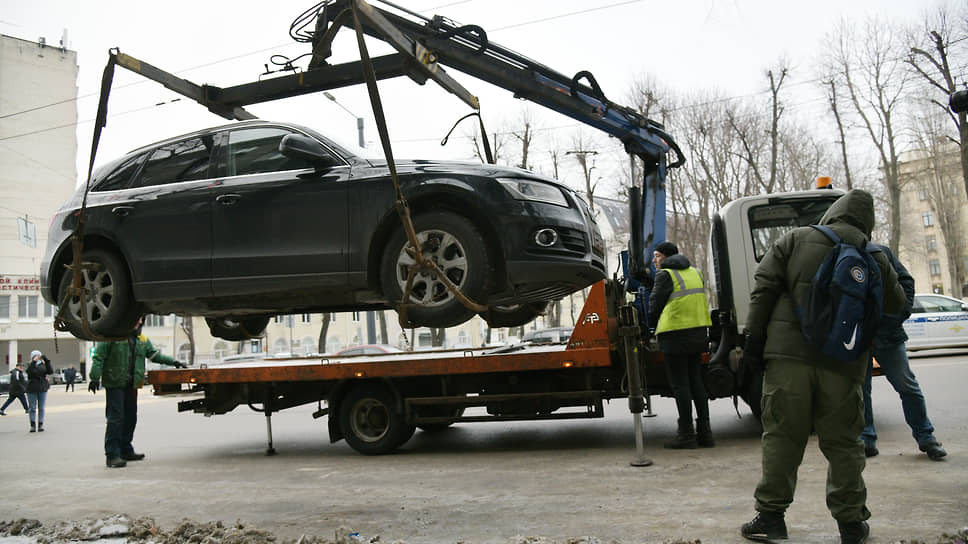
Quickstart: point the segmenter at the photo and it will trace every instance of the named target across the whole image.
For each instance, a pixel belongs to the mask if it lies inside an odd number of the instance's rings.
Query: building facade
[[[0,35],[0,149],[0,352],[4,357],[5,369],[12,367],[18,359],[26,362],[31,351],[37,349],[48,355],[59,370],[82,360],[86,346],[67,333],[54,335],[53,324],[54,309],[41,298],[39,288],[39,270],[46,242],[49,221],[53,213],[73,192],[78,178],[76,170],[77,79],[78,69],[76,53],[63,47],[50,45],[43,38],[36,42]]]
[[[968,297],[968,205],[958,146],[952,144],[933,150],[916,150],[902,154],[900,167],[901,179],[901,233],[899,247],[899,257],[916,280],[916,292],[942,294],[958,298]]]

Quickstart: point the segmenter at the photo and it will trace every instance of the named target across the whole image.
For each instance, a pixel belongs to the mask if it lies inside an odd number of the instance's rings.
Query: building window
[[[0,320],[9,321],[10,317],[10,295],[2,295],[0,298]]]
[[[301,322],[304,323],[311,323],[312,321],[312,314],[302,314]]]
[[[229,350],[227,342],[220,340],[215,343],[214,348],[214,356],[220,360],[224,357],[229,354]]]
[[[357,311],[352,313],[352,322],[356,323],[360,322],[360,312]]]
[[[918,188],[919,200],[924,201],[928,199],[929,195],[928,188],[924,185],[919,185]]]
[[[45,320],[52,319],[56,315],[57,311],[57,307],[48,303],[44,303],[44,314],[43,316]]]
[[[283,323],[284,318],[285,317],[281,315],[278,315],[274,316],[274,323],[279,324]]]
[[[931,227],[934,223],[933,218],[933,212],[929,211],[925,211],[927,212],[922,212],[922,220],[923,226],[927,227]]]
[[[262,343],[261,339],[251,339],[248,343],[248,353],[262,353]]]
[[[925,238],[926,242],[926,249],[931,252],[937,251],[937,240],[935,236],[929,236]]]
[[[934,259],[929,261],[929,266],[931,276],[941,276],[941,265],[939,260]]]
[[[34,295],[26,296],[21,294],[18,298],[18,319],[38,320],[38,296]]]
[[[165,317],[163,316],[152,314],[147,314],[145,321],[144,326],[149,327],[165,327]]]

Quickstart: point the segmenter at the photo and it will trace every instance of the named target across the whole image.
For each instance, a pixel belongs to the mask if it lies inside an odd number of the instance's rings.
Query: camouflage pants
[[[816,431],[820,448],[828,463],[826,490],[827,506],[835,520],[846,522],[866,520],[871,516],[866,504],[866,488],[862,475],[866,460],[863,445],[859,437],[864,425],[862,387],[862,381],[833,371],[795,361],[775,359],[769,360],[763,383],[762,414],[762,477],[755,491],[756,510],[763,512],[784,512],[793,501],[797,480],[797,472],[812,430]]]

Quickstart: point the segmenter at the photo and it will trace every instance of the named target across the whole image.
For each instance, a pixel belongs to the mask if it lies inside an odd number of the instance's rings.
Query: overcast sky
[[[900,22],[917,22],[935,2],[906,0],[814,0],[806,3],[781,0],[704,0],[672,2],[652,0],[396,0],[400,4],[427,17],[438,13],[463,24],[482,25],[492,40],[565,74],[586,70],[593,72],[607,97],[622,105],[633,77],[649,75],[675,90],[715,89],[735,97],[764,91],[764,70],[784,55],[794,66],[791,82],[808,81],[823,39],[842,17],[859,22],[869,15]],[[57,45],[66,31],[68,47],[78,52],[78,115],[79,165],[86,165],[100,79],[109,48],[113,47],[197,83],[224,86],[257,80],[273,53],[293,58],[309,51],[308,45],[294,43],[287,34],[292,20],[316,3],[310,0],[145,2],[138,0],[0,0],[0,33],[35,41],[43,35],[49,45]],[[178,134],[225,122],[189,100],[169,102],[178,96],[119,69],[98,163],[113,158],[135,147]],[[422,88],[404,78],[380,84],[396,158],[470,158],[468,142],[460,137],[443,149],[437,144],[456,119],[470,111],[462,102],[429,83]],[[348,112],[318,94],[248,108],[261,118],[298,122],[350,141],[356,141],[356,122]],[[522,104],[506,92],[452,70],[448,71],[481,100],[482,112],[492,131],[521,117]],[[356,115],[365,118],[366,138],[374,148],[378,142],[364,86],[333,90],[339,102]],[[570,134],[578,124],[535,106],[531,107],[547,133]],[[358,60],[358,52],[346,29],[332,61]],[[456,133],[470,134],[471,124]],[[371,55],[386,52],[375,45]]]

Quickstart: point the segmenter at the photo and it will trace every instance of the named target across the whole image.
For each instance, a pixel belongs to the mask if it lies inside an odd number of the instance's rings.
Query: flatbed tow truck
[[[485,30],[437,16],[429,19],[384,1],[393,11],[375,8],[363,0],[331,0],[320,3],[297,19],[289,33],[299,41],[312,42],[312,58],[307,71],[225,88],[192,83],[113,49],[106,67],[91,159],[92,165],[104,120],[114,65],[134,71],[204,105],[214,113],[230,119],[252,119],[246,105],[366,82],[389,165],[394,163],[375,81],[405,75],[421,84],[430,78],[478,111],[478,99],[446,74],[444,64],[613,135],[643,164],[642,184],[630,190],[631,241],[623,260],[624,275],[593,285],[570,339],[565,344],[509,346],[505,348],[423,352],[376,356],[279,360],[149,372],[148,380],[157,395],[190,395],[179,403],[179,410],[216,416],[245,405],[266,415],[269,454],[273,453],[271,414],[295,406],[318,404],[313,418],[327,416],[331,442],[345,439],[352,448],[364,454],[388,454],[406,442],[418,427],[428,432],[460,422],[604,417],[603,402],[627,397],[632,418],[636,453],[633,466],[651,465],[643,453],[642,414],[651,415],[651,395],[671,396],[660,354],[652,346],[645,318],[649,291],[638,282],[652,273],[646,265],[653,245],[665,239],[665,183],[667,171],[685,162],[674,140],[659,124],[608,100],[589,71],[570,78],[488,40]],[[728,205],[715,220],[710,246],[719,308],[713,310],[712,348],[703,372],[710,398],[743,398],[758,415],[760,377],[744,372],[740,360],[742,327],[753,269],[765,245],[790,228],[815,222],[840,192],[825,190],[746,198]],[[327,64],[333,39],[342,26],[355,29],[362,60],[338,65]],[[370,59],[363,40],[364,34],[386,41],[398,52]],[[670,164],[666,160],[670,151],[678,158]]]

